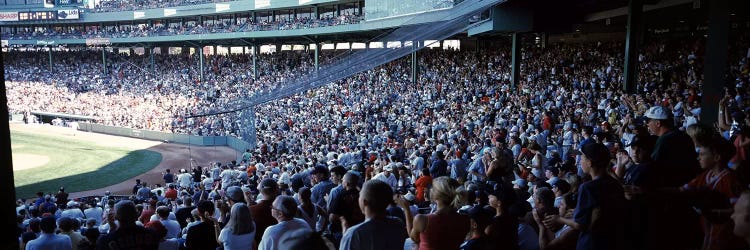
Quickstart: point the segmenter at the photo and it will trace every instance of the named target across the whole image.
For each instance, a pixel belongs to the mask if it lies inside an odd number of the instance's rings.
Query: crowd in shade
[[[96,12],[114,12],[138,10],[149,9],[165,8],[183,6],[203,4],[218,3],[228,2],[232,0],[157,0],[106,0],[98,2],[93,8],[87,9],[87,11]]]
[[[188,35],[222,33],[265,31],[304,29],[353,24],[357,24],[364,19],[360,15],[343,14],[336,17],[328,16],[320,19],[300,18],[288,20],[284,18],[274,21],[263,20],[258,22],[249,22],[244,19],[233,21],[229,19],[216,21],[202,24],[195,22],[177,23],[166,25],[162,23],[154,24],[128,25],[117,25],[102,27],[90,27],[83,31],[80,27],[59,28],[21,29],[15,32],[6,32],[0,35],[5,39],[14,40],[59,39],[117,38],[149,37],[162,36]]]
[[[750,41],[747,37],[733,37],[729,48],[728,75],[715,126],[701,123],[701,107],[706,39],[655,39],[646,43],[639,54],[638,94],[623,94],[623,43],[556,44],[522,49],[521,84],[510,86],[510,54],[508,48],[479,51],[420,50],[420,74],[416,83],[411,82],[409,60],[402,59],[307,92],[263,104],[255,109],[259,145],[232,162],[215,162],[208,166],[174,166],[161,183],[135,183],[132,193],[88,198],[69,198],[63,188],[55,194],[39,193],[35,200],[19,201],[19,239],[30,250],[43,242],[84,248],[216,249],[422,249],[747,249],[750,238],[750,171],[747,163],[749,139]],[[103,124],[198,134],[233,134],[238,125],[231,113],[189,120],[180,117],[228,104],[232,98],[283,83],[310,69],[311,56],[306,52],[284,52],[262,56],[258,81],[252,80],[248,56],[209,56],[204,83],[196,80],[194,55],[159,55],[154,75],[140,74],[147,64],[146,57],[112,55],[109,74],[83,68],[98,68],[95,53],[71,52],[66,62],[50,72],[44,66],[45,54],[11,52],[5,59],[10,112],[30,109],[97,116]]]

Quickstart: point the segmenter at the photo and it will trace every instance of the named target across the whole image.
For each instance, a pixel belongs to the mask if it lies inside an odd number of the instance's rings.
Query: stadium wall
[[[229,136],[198,136],[183,134],[178,134],[147,130],[109,126],[97,124],[78,122],[78,130],[82,131],[129,137],[142,139],[164,141],[201,146],[227,146],[239,152],[243,152],[247,149],[251,149],[255,146],[237,138]]]

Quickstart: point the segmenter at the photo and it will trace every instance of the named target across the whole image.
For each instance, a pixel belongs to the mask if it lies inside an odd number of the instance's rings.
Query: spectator
[[[222,245],[224,249],[228,250],[237,249],[250,249],[254,246],[255,232],[255,225],[252,220],[252,216],[249,207],[243,203],[237,203],[232,206],[230,219],[220,233],[217,233],[217,242]]]
[[[66,235],[58,235],[54,233],[57,228],[56,219],[52,216],[47,216],[42,218],[39,224],[42,232],[40,236],[37,238],[28,242],[24,248],[28,250],[32,250],[55,249],[59,249],[63,250],[68,249],[72,249],[72,243],[71,238]]]
[[[403,248],[407,233],[404,225],[401,220],[386,216],[386,207],[393,201],[393,191],[389,185],[379,180],[370,180],[365,183],[359,195],[358,203],[366,218],[364,222],[358,224],[347,221],[344,224],[355,225],[344,230],[345,232],[341,241],[341,245],[340,249],[398,249]],[[408,202],[402,199],[406,208],[408,211]]]
[[[263,235],[257,250],[288,249],[306,249],[305,244],[312,235],[312,231],[308,224],[304,221],[295,217],[297,210],[297,204],[293,197],[281,195],[275,198],[272,209],[273,217],[277,219],[278,224],[270,226],[264,231]]]
[[[197,212],[200,222],[195,225],[188,227],[186,240],[184,243],[184,247],[188,249],[216,249],[219,245],[216,239],[216,231],[221,230],[220,225],[211,219],[214,215],[215,209],[214,205],[211,201],[203,200],[198,203]]]
[[[426,215],[412,215],[409,209],[402,206],[406,215],[406,228],[409,233],[411,240],[418,244],[420,249],[426,248],[433,249],[457,249],[463,242],[470,229],[470,223],[469,218],[456,212],[458,207],[462,207],[459,202],[461,198],[457,192],[459,185],[456,181],[447,177],[438,177],[433,182],[433,186],[430,192],[430,196],[437,206],[436,212]]]
[[[623,189],[619,182],[607,173],[607,169],[610,162],[610,151],[603,144],[590,143],[583,146],[580,152],[582,160],[581,164],[585,173],[589,175],[593,180],[582,184],[578,191],[578,203],[572,220],[553,214],[544,219],[567,225],[581,232],[577,244],[577,249],[622,249],[625,243],[623,225],[624,206],[625,202]],[[596,220],[592,220],[595,212],[597,216]]]
[[[151,231],[137,224],[138,215],[135,204],[131,201],[127,200],[122,200],[117,202],[114,208],[114,212],[108,214],[107,223],[109,226],[109,233],[102,235],[97,241],[97,249],[157,249],[159,240],[155,237]]]

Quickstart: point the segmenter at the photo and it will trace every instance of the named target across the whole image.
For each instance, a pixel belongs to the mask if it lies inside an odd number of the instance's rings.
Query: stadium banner
[[[84,0],[58,0],[57,4],[60,5],[68,6],[79,5],[85,5]]]
[[[0,12],[0,21],[18,21],[19,19],[19,17],[18,12]]]
[[[269,7],[271,5],[270,0],[255,0],[255,7],[256,9],[260,8]]]
[[[86,41],[86,45],[88,46],[107,45],[111,45],[111,42],[109,38],[87,38]]]
[[[133,14],[133,18],[135,19],[144,18],[145,16],[145,12],[141,11],[134,11]]]
[[[169,16],[176,15],[177,11],[176,9],[164,9],[164,15],[165,17]]]
[[[51,10],[53,11],[36,11],[22,12],[18,12],[18,20],[20,21],[33,20],[57,20],[57,11]]]
[[[71,20],[78,19],[80,18],[78,9],[69,9],[65,10],[58,10],[57,16],[59,20]]]
[[[37,40],[36,45],[54,45],[55,43],[55,41],[53,40]]]
[[[9,40],[0,40],[0,46],[4,47],[8,47],[9,45]]]
[[[231,9],[231,8],[230,4],[223,4],[217,3],[215,7],[217,9],[214,11],[219,12],[226,11]]]

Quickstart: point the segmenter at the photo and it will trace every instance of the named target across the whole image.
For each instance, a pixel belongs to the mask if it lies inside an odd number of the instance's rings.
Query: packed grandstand
[[[27,250],[57,244],[67,249],[449,249],[748,249],[750,213],[750,172],[747,160],[750,143],[750,29],[746,13],[737,13],[745,19],[729,33],[726,78],[720,101],[704,98],[707,38],[700,32],[648,36],[636,55],[638,72],[634,94],[625,92],[625,42],[620,38],[543,41],[534,40],[538,34],[527,34],[520,50],[520,79],[513,85],[513,44],[505,34],[484,38],[487,46],[432,47],[419,50],[416,63],[407,56],[320,87],[253,107],[258,143],[233,162],[216,162],[204,168],[174,167],[175,173],[164,173],[163,183],[134,183],[132,193],[73,198],[62,189],[53,194],[41,189],[36,199],[18,200],[18,238]],[[88,116],[103,125],[205,136],[241,136],[242,123],[237,113],[225,112],[236,99],[283,86],[316,69],[316,56],[322,65],[340,58],[341,50],[285,49],[256,53],[191,53],[188,49],[143,53],[98,47],[45,50],[19,46],[2,49],[6,92],[10,114],[25,114],[25,122],[34,122],[32,111]],[[261,21],[232,20],[209,26],[189,24],[129,27],[106,30],[55,31],[49,28],[3,30],[2,39],[44,39],[129,38],[315,28],[359,23],[367,20],[361,10],[336,17]],[[109,1],[92,8],[95,13],[170,7],[226,1]],[[718,106],[718,122],[710,125],[700,120],[705,104]],[[453,38],[469,43],[464,34]]]

